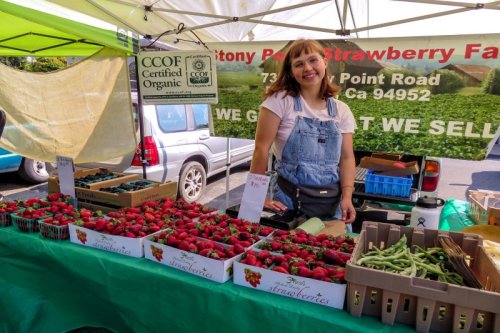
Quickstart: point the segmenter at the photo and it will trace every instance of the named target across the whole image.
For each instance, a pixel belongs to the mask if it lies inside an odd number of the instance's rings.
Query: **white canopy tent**
[[[111,23],[137,33],[154,41],[158,41],[177,49],[191,49],[202,48],[205,43],[235,41],[288,40],[301,37],[320,39],[413,36],[490,33],[500,32],[500,1],[491,1],[484,3],[478,3],[474,1],[422,0],[255,0],[199,0],[195,1],[175,0],[91,0],[81,1],[47,0]]]

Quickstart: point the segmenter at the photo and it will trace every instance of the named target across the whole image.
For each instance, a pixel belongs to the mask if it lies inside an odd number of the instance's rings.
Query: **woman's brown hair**
[[[317,53],[324,59],[325,55],[323,48],[320,43],[314,40],[304,39],[300,39],[293,42],[288,48],[276,81],[272,83],[270,87],[264,92],[264,99],[280,91],[286,91],[286,95],[297,96],[300,94],[300,86],[293,76],[292,73],[292,60],[300,56],[304,51],[306,54]],[[341,88],[329,82],[329,71],[327,65],[325,75],[322,81],[318,97],[327,98],[337,95]]]

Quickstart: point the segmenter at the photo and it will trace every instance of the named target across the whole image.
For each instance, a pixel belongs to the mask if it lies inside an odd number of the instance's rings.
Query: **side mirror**
[[[3,131],[5,127],[7,118],[6,115],[5,111],[1,110],[0,111],[0,138],[1,138]]]

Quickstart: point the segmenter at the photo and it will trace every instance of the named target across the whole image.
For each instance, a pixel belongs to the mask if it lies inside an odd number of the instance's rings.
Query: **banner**
[[[339,98],[350,106],[358,125],[354,138],[354,150],[433,156],[473,160],[481,160],[486,157],[488,144],[500,135],[500,35],[496,34],[476,35],[342,40],[318,40],[324,47],[330,73],[330,80],[342,88]],[[287,47],[292,41],[274,42],[245,42],[208,44],[216,56],[219,103],[212,106],[215,135],[233,137],[254,138],[259,107],[263,100],[262,93],[276,78]]]
[[[186,51],[184,52],[146,52],[138,55],[138,68],[140,89],[142,100],[144,104],[174,104],[197,103],[217,103],[217,79],[214,54],[207,52]]]

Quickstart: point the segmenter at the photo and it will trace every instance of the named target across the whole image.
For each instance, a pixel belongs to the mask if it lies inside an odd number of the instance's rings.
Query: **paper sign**
[[[269,184],[270,176],[250,173],[249,172],[245,186],[239,211],[238,218],[247,220],[256,223],[260,221],[261,212],[262,212]]]
[[[142,100],[144,104],[174,104],[197,103],[210,103],[214,104],[218,102],[218,90],[215,54],[207,51],[160,51],[158,52],[143,52],[138,55],[138,67],[140,90]]]
[[[60,156],[56,156],[57,168],[58,175],[59,179],[60,192],[66,195],[70,195],[76,203],[75,187],[74,184],[74,166],[72,158]]]

